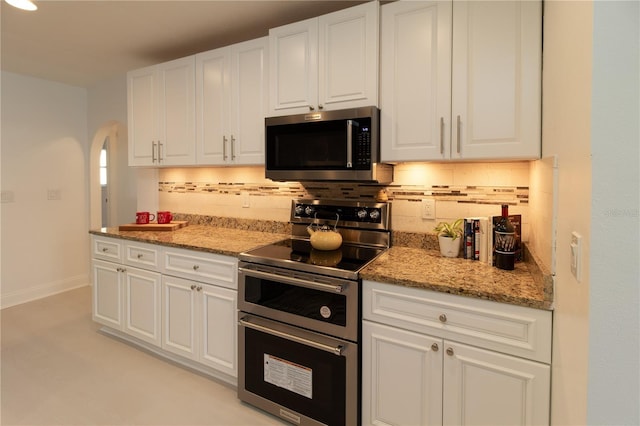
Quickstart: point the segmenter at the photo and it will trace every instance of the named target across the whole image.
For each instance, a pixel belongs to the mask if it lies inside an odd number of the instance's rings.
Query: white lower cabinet
[[[154,270],[157,263],[159,248],[149,244],[126,242],[115,239],[93,237],[94,257],[92,262],[93,278],[93,319],[97,322],[159,347],[161,342],[161,301],[160,296],[161,274]],[[100,260],[106,258],[110,261]]]
[[[118,330],[122,330],[123,318],[123,311],[122,307],[123,293],[122,287],[123,277],[121,273],[121,267],[119,264],[94,259],[92,262],[92,279],[93,283],[92,308],[92,314],[93,320],[99,323]]]
[[[149,349],[195,368],[205,365],[204,371],[234,385],[237,375],[237,283],[237,262],[235,258],[208,253],[92,235],[93,320],[105,326],[117,335]],[[169,354],[179,355],[181,359]]]
[[[508,306],[505,312],[500,312],[501,304],[438,293],[434,300],[428,291],[365,281],[363,293],[362,382],[362,424],[367,425],[535,425],[549,424],[550,402],[550,361],[541,362],[482,347],[476,339],[467,337],[460,327],[460,312],[467,310],[472,314],[485,313],[486,321],[477,318],[476,327],[482,333],[488,332],[497,318],[503,323],[509,318],[513,318],[512,329],[522,331],[523,340],[539,341],[551,338],[551,313],[522,307]],[[421,305],[426,315],[408,315],[407,301]],[[424,327],[407,325],[414,321],[430,328],[427,317],[435,315],[432,332],[424,333]],[[388,314],[400,321],[407,320],[402,326],[379,323]],[[524,329],[517,324],[534,324]],[[496,330],[496,336],[502,335],[504,330]],[[442,332],[435,331],[441,326]]]
[[[124,273],[124,316],[123,331],[135,337],[159,347],[161,342],[161,309],[160,296],[161,274],[156,272],[148,271],[130,267],[126,267]]]
[[[236,334],[236,317],[237,291],[186,279],[164,275],[163,280],[163,309],[164,315],[162,349],[193,360],[223,372],[233,377],[237,377]]]

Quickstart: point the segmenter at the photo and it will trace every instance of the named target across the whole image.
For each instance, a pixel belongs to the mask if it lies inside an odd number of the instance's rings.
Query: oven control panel
[[[377,228],[384,229],[388,229],[389,217],[389,204],[375,202],[349,201],[303,200],[294,200],[292,205],[291,218],[292,222],[303,223],[311,223],[319,221],[325,222],[331,225],[370,228],[372,225]]]

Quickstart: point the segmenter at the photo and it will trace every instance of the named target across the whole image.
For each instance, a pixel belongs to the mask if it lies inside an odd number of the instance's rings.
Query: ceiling
[[[167,1],[142,0],[134,1],[110,0],[95,1],[87,0],[34,0],[39,10],[32,12],[22,11],[2,2],[0,7],[1,27],[1,66],[3,70],[87,88],[97,83],[123,74],[130,70],[182,57],[239,42],[267,35],[270,28],[305,19],[358,4],[364,1],[287,0],[283,1],[260,0],[256,1],[179,0]]]

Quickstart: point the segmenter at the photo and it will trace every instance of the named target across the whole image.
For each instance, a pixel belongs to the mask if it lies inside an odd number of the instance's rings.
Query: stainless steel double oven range
[[[360,420],[360,398],[361,280],[358,272],[390,246],[390,204],[371,201],[339,200],[293,200],[291,211],[292,236],[288,239],[240,254],[238,289],[239,327],[239,370],[238,395],[240,399],[295,424],[306,425],[357,425]],[[307,226],[327,226],[341,234],[343,242],[337,250],[322,251],[312,248]]]

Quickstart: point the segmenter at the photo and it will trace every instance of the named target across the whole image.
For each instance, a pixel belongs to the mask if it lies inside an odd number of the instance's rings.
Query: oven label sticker
[[[312,369],[288,361],[265,353],[264,356],[264,381],[311,399],[312,397]]]

